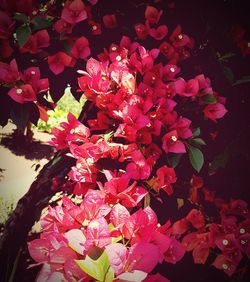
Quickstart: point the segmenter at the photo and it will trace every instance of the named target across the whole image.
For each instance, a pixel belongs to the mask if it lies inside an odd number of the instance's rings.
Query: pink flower
[[[83,36],[81,37],[79,37],[74,43],[71,50],[71,54],[74,58],[78,59],[79,58],[83,59],[87,58],[90,54],[89,42],[87,38]]]
[[[147,278],[142,281],[146,282],[170,282],[170,280],[166,278],[159,273],[155,274],[151,274],[146,277]]]
[[[117,22],[115,14],[112,14],[108,15],[104,15],[103,18],[103,22],[105,27],[108,28],[115,28],[117,26]]]
[[[69,146],[72,142],[79,140],[85,141],[87,137],[89,137],[90,133],[89,129],[76,119],[76,117],[71,113],[69,113],[67,117],[68,123],[64,122],[60,123],[60,127],[62,127],[62,130],[61,130],[57,128],[52,128],[52,133],[55,137],[51,139],[50,143],[54,146],[59,150]]]
[[[134,26],[134,27],[137,37],[141,40],[145,40],[148,34],[148,30],[146,26],[143,24],[139,23]]]
[[[71,24],[74,24],[82,21],[86,19],[87,17],[87,12],[86,12],[84,3],[80,0],[76,0],[70,1],[68,0],[65,4],[63,9],[62,11],[61,18],[65,21]]]
[[[177,239],[171,238],[171,241],[169,247],[165,253],[164,254],[165,261],[170,263],[175,264],[182,259],[185,253],[185,249],[184,248],[181,244],[181,243],[176,240]]]
[[[159,48],[161,52],[168,60],[172,59],[175,55],[176,53],[174,47],[170,44],[168,42],[164,41],[165,42],[162,42],[160,46],[159,47]]]
[[[110,263],[110,265],[114,271],[116,275],[123,273],[124,269],[124,263],[127,259],[128,250],[127,249],[123,244],[119,243],[115,243],[113,244],[112,244],[105,246],[105,249],[108,255]]]
[[[48,62],[50,70],[55,74],[59,74],[64,71],[65,66],[69,66],[72,60],[72,58],[65,53],[60,51],[55,54],[50,56],[48,56]]]
[[[187,46],[191,42],[189,37],[181,32],[181,27],[179,24],[174,30],[172,33],[170,37],[170,41],[172,42],[173,46],[179,48],[185,46]]]
[[[140,151],[137,151],[133,153],[131,157],[133,162],[129,163],[126,168],[126,175],[127,175],[131,178],[136,180],[143,179],[147,179],[149,176],[151,172],[151,166],[149,165]]]
[[[159,258],[159,251],[158,247],[153,244],[140,242],[141,243],[137,243],[132,246],[131,246],[129,254],[127,259],[126,266],[127,271],[138,270],[144,271],[144,272],[148,273],[152,271],[154,269],[158,262]]]
[[[30,84],[23,84],[18,87],[10,89],[8,93],[9,96],[15,101],[22,104],[25,102],[34,101],[37,99],[36,94],[34,90]]]
[[[145,11],[145,15],[146,21],[147,19],[150,23],[154,24],[157,24],[163,12],[163,10],[158,11],[155,7],[151,6],[147,6],[146,10]]]
[[[184,144],[179,140],[178,139],[178,135],[176,130],[173,130],[165,134],[162,138],[162,146],[163,150],[167,153],[169,152],[176,153],[185,153],[186,151]]]
[[[162,40],[165,36],[166,38],[167,32],[168,34],[168,29],[166,25],[160,25],[159,27],[155,28],[151,28],[149,31],[150,36],[157,40]]]
[[[197,80],[195,79],[191,79],[186,82],[184,79],[180,78],[174,82],[176,91],[180,96],[187,97],[195,96],[198,94],[199,88],[199,84]]]
[[[174,80],[175,76],[180,72],[180,68],[175,65],[171,64],[169,64],[165,65],[162,69],[162,76],[164,77],[162,77],[164,81]]]
[[[171,125],[170,129],[178,131],[177,132],[178,136],[184,139],[186,139],[192,136],[192,132],[190,128],[191,120],[190,120],[186,118],[181,117],[172,125]]]
[[[224,105],[220,103],[214,103],[216,104],[212,104],[206,105],[206,106],[203,111],[205,117],[212,120],[212,121],[216,122],[216,119],[219,119],[223,117],[227,112],[227,111]]]

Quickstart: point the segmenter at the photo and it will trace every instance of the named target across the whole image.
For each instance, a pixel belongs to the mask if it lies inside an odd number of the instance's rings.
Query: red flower
[[[219,269],[224,271],[228,276],[232,276],[235,272],[237,268],[238,264],[230,259],[230,258],[223,254],[219,254],[221,255],[218,255],[212,265]]]
[[[14,59],[8,64],[1,62],[0,63],[0,82],[7,83],[16,83],[20,78],[20,73],[19,73],[17,64],[15,59]]]
[[[105,27],[108,28],[115,28],[117,26],[117,22],[115,14],[112,14],[108,15],[104,15],[103,18],[103,22]]]
[[[10,57],[13,53],[14,50],[13,49],[9,43],[9,41],[7,40],[0,40],[0,56],[1,60],[2,58],[4,59]]]
[[[146,39],[146,38],[148,34],[148,30],[146,26],[143,24],[139,23],[134,26],[136,34],[137,34],[138,39],[142,40]]]
[[[250,55],[250,40],[240,40],[237,45],[240,49],[243,56]]]
[[[41,49],[39,48],[44,48],[49,46],[50,42],[50,38],[48,33],[47,30],[41,30],[30,36],[28,40],[24,46],[20,47],[20,51],[23,52],[28,52],[32,54],[38,53],[37,52]]]
[[[191,120],[190,120],[186,118],[181,117],[172,125],[171,125],[170,129],[172,130],[176,130],[179,137],[186,139],[192,136],[192,132],[190,128]]]
[[[91,22],[91,33],[94,35],[100,35],[102,33],[101,28],[101,27],[100,23],[95,22]]]
[[[199,84],[197,80],[195,79],[191,79],[186,82],[184,79],[180,78],[174,82],[176,91],[180,96],[186,97],[190,97],[195,96],[198,94],[199,88]]]
[[[179,59],[179,55],[175,50],[175,49],[172,45],[165,41],[164,42],[163,41],[159,47],[160,51],[169,61],[169,63],[175,64],[177,63]]]
[[[68,34],[72,33],[72,32],[74,25],[74,24],[69,23],[66,21],[62,19],[57,20],[54,24],[54,26],[53,26],[55,30],[59,33],[68,33]]]
[[[171,41],[174,47],[179,48],[187,45],[191,43],[190,38],[186,35],[181,32],[181,27],[179,24],[172,33],[170,37],[170,41]]]
[[[163,12],[163,10],[158,11],[155,7],[151,6],[147,6],[146,10],[145,11],[145,15],[146,21],[147,19],[150,23],[155,24],[157,24],[158,23],[161,16]]]
[[[7,13],[0,10],[0,39],[8,39],[12,33],[12,31],[14,27],[15,22],[13,21],[12,20]]]
[[[69,66],[71,64],[72,58],[65,53],[60,51],[55,54],[50,56],[48,56],[48,62],[50,70],[56,75],[64,71],[65,66]]]
[[[191,202],[192,203],[196,203],[198,200],[198,192],[197,190],[201,188],[202,186],[203,188],[203,179],[200,177],[193,174],[193,175],[190,181],[191,188],[190,189],[190,195],[189,199]]]
[[[171,184],[175,183],[177,179],[176,176],[174,169],[164,165],[158,169],[156,173],[157,177],[155,181],[156,181],[156,185],[153,188],[157,191],[155,192],[159,192],[160,189],[162,189],[169,195],[171,195],[173,192],[172,186]]]
[[[84,2],[83,4],[82,0],[76,0],[70,1],[68,0],[65,4],[65,5],[62,11],[61,18],[65,21],[71,24],[74,24],[82,21],[86,19],[87,17],[87,11],[86,13]]]
[[[89,42],[87,38],[83,36],[82,36],[75,41],[73,46],[71,50],[71,55],[77,59],[79,58],[83,59],[87,58],[90,54]]]
[[[165,134],[162,138],[162,146],[163,150],[167,153],[169,152],[176,153],[185,153],[186,151],[184,144],[179,140],[178,139],[178,135],[176,129]]]
[[[203,227],[205,225],[205,221],[204,217],[201,213],[201,212],[196,209],[192,209],[188,214],[186,217],[186,218],[193,226],[194,227],[198,229]]]
[[[17,88],[13,88],[9,90],[8,95],[15,101],[22,104],[25,102],[31,101],[35,101],[37,99],[36,94],[34,90],[30,84],[25,84],[23,85],[22,85]]]
[[[165,80],[165,82],[170,80],[174,80],[175,76],[180,72],[180,68],[173,64],[169,64],[165,65],[162,69],[162,78],[164,82]]]
[[[166,38],[167,32],[168,34],[168,29],[166,25],[160,25],[159,27],[155,28],[150,28],[149,31],[150,36],[157,40],[162,40],[165,36]]]
[[[216,122],[216,119],[219,119],[223,117],[227,112],[227,111],[224,105],[220,103],[216,103],[214,104],[210,104],[205,107],[203,111],[205,117],[212,120],[212,121]]]

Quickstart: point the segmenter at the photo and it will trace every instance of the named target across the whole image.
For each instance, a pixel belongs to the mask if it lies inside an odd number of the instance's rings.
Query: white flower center
[[[242,234],[246,233],[245,232],[245,229],[243,228],[242,228],[238,231]]]
[[[171,72],[175,72],[175,70],[172,66],[170,69]]]
[[[20,88],[16,90],[17,95],[18,94],[21,94],[22,92],[22,88],[21,90]]]
[[[224,239],[222,242],[224,246],[227,246],[229,242],[227,241],[229,240]]]
[[[176,136],[172,136],[171,139],[174,143],[175,142],[177,141],[177,137]]]
[[[117,61],[121,61],[121,59],[122,59],[120,55],[119,54],[116,58]]]
[[[226,264],[222,264],[222,268],[226,270],[227,268],[228,270],[228,265]]]
[[[35,71],[31,71],[31,74],[34,75],[37,73]]]

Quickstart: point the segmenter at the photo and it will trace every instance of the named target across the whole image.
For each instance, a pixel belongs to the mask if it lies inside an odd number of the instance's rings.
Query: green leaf
[[[203,101],[207,104],[213,104],[217,102],[216,97],[213,95],[208,94],[206,95],[203,97],[202,96]]]
[[[228,59],[235,56],[236,54],[231,52],[227,52],[229,53],[226,53],[223,55],[219,57],[220,62],[221,61],[223,61],[227,62],[228,60],[226,59]]]
[[[200,135],[201,131],[200,132],[200,127],[196,128],[193,132],[192,137],[198,137]]]
[[[193,140],[192,138],[192,142],[195,144],[200,145],[206,145],[205,141],[203,139],[199,138],[195,138]]]
[[[104,252],[95,260],[91,258],[87,255],[85,259],[83,260],[75,260],[78,265],[84,272],[92,277],[98,281],[103,282],[112,282],[114,277],[114,273],[112,269],[110,266],[109,260],[106,251],[102,251]]]
[[[48,20],[43,17],[37,16],[35,17],[34,17],[32,21],[34,25],[32,29],[34,31],[42,29],[46,29],[51,25],[51,21]]]
[[[175,153],[169,153],[167,157],[167,161],[169,166],[173,168],[175,168],[179,163],[183,154]]]
[[[233,84],[234,79],[234,75],[232,71],[229,67],[223,66],[222,66],[225,77],[226,77],[230,84]]]
[[[26,14],[20,13],[15,13],[13,17],[13,19],[17,20],[18,21],[22,21],[20,22],[26,23],[30,20],[29,19]]]
[[[21,48],[26,42],[27,42],[29,37],[30,37],[31,33],[31,30],[29,25],[23,25],[19,27],[18,27],[16,31],[17,40]]]
[[[238,80],[234,83],[233,82],[233,86],[234,86],[246,83],[250,82],[250,76],[243,76],[242,78]]]
[[[188,154],[190,162],[194,169],[199,173],[204,163],[204,159],[203,154],[200,149],[194,147],[189,145],[188,147],[189,149]]]

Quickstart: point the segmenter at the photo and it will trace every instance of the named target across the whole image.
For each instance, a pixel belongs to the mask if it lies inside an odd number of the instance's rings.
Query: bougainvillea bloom
[[[74,58],[78,59],[79,58],[83,59],[87,58],[90,54],[89,42],[87,38],[83,36],[81,37],[79,37],[74,43],[71,50],[71,54]]]
[[[145,11],[145,15],[146,21],[147,19],[150,23],[154,24],[157,24],[163,12],[163,10],[158,11],[155,7],[151,6],[147,6],[146,10]]]
[[[210,119],[215,122],[216,122],[216,119],[219,119],[223,117],[227,112],[227,111],[224,105],[220,103],[215,103],[217,104],[211,104],[207,105],[203,111],[206,118]]]
[[[180,96],[189,97],[197,95],[199,90],[199,84],[197,80],[193,79],[191,79],[186,82],[184,79],[181,78],[175,81],[175,87],[176,91]]]
[[[62,11],[61,18],[66,22],[71,24],[75,24],[84,20],[87,18],[87,12],[86,12],[84,3],[80,0],[75,0],[71,1],[66,1],[66,2]]]
[[[103,22],[106,28],[115,28],[117,26],[117,22],[115,14],[111,14],[109,15],[104,15],[103,18]]]
[[[162,40],[165,36],[166,38],[167,32],[168,34],[168,29],[166,25],[160,25],[159,27],[155,28],[153,28],[149,29],[149,35],[155,39],[158,40]]]
[[[65,66],[69,66],[71,64],[72,58],[65,53],[60,51],[53,55],[49,56],[48,57],[48,62],[50,70],[55,74],[59,74],[64,71]]]
[[[36,94],[34,90],[30,84],[24,84],[17,88],[12,88],[8,93],[9,96],[15,101],[22,104],[25,102],[34,101],[37,99]]]
[[[163,150],[167,153],[169,152],[176,153],[185,153],[186,151],[184,144],[179,140],[178,139],[178,135],[176,129],[165,134],[162,138],[163,145],[162,146]]]

